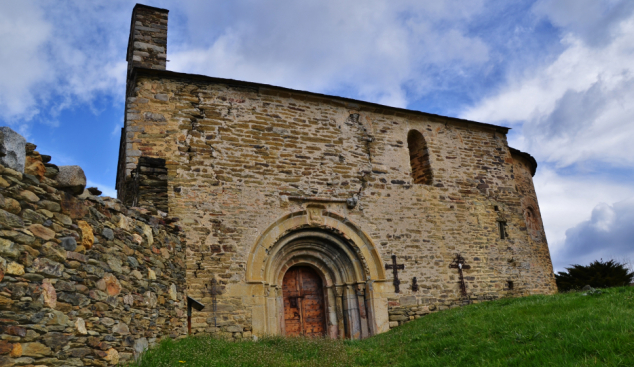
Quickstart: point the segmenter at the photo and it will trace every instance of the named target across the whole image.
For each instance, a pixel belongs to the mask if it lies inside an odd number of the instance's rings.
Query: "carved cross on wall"
[[[385,267],[387,270],[392,269],[394,278],[393,284],[395,288],[395,293],[400,293],[400,287],[399,289],[400,281],[398,278],[398,274],[397,270],[403,270],[404,268],[404,264],[397,264],[396,257],[396,255],[392,255],[392,264],[386,264]]]
[[[465,260],[460,254],[456,254],[456,256],[453,260],[451,264],[448,266],[451,268],[457,268],[459,272],[459,279],[461,292],[463,297],[467,297],[466,285],[464,280],[463,273],[462,269],[470,269],[470,266],[465,264]]]

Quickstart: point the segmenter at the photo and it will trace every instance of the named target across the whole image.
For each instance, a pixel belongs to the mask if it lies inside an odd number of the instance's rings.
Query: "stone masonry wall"
[[[251,332],[254,302],[267,295],[253,293],[245,278],[249,252],[260,235],[282,217],[305,210],[310,200],[289,200],[294,197],[333,199],[320,202],[324,212],[331,212],[354,223],[372,239],[384,264],[391,263],[392,253],[406,269],[399,271],[401,293],[393,293],[391,272],[383,283],[375,282],[376,290],[386,297],[393,316],[416,307],[419,313],[485,299],[556,291],[548,250],[542,225],[534,225],[527,230],[525,205],[537,200],[533,191],[523,189],[532,181],[529,168],[516,166],[518,161],[508,147],[505,128],[256,84],[137,69],[126,107],[126,149],[139,155],[165,159],[168,172],[169,215],[179,217],[187,235],[187,283],[189,295],[210,305],[208,290],[210,279],[217,279],[222,289],[214,329],[212,314],[203,312],[193,319],[194,332],[224,332],[238,336]],[[430,186],[413,183],[407,137],[412,129],[421,133],[426,141],[433,178]],[[468,297],[461,296],[457,270],[448,266],[459,252],[471,267],[465,274]],[[508,237],[500,238],[498,221],[505,221]],[[345,199],[358,198],[357,206],[347,207]],[[129,160],[130,170],[138,164],[138,157]],[[412,277],[418,279],[418,290],[412,290]]]
[[[166,70],[168,10],[148,6],[136,3],[132,13],[129,39],[126,59],[128,63],[128,82],[126,86],[126,95],[130,95],[129,87],[131,74],[133,67],[141,67],[162,70]],[[117,189],[120,197],[127,205],[138,195],[137,191],[130,192],[128,185],[118,185],[122,180],[123,175],[129,175],[132,170],[136,168],[136,161],[140,153],[131,150],[132,145],[128,140],[128,135],[133,132],[126,129],[127,123],[122,129],[119,156],[119,161],[117,169]]]
[[[185,246],[181,232],[171,219],[151,215],[146,209],[125,207],[116,199],[94,196],[87,190],[78,190],[83,193],[77,196],[61,183],[60,173],[66,169],[49,163],[51,157],[38,154],[34,145],[27,144],[27,165],[24,173],[0,165],[0,366],[27,365],[103,366],[114,365],[132,358],[163,336],[178,337],[186,334],[184,293],[185,287]]]
[[[140,157],[138,166],[131,172],[131,179],[126,182],[125,190],[121,192],[126,194],[122,199],[123,203],[127,205],[142,207],[149,210],[156,215],[160,211],[164,213],[168,213],[167,178],[167,170],[165,166],[165,159],[157,158]]]
[[[166,66],[168,10],[137,4],[133,10],[129,41],[126,60],[128,61],[128,72],[133,67],[142,67],[165,70]]]

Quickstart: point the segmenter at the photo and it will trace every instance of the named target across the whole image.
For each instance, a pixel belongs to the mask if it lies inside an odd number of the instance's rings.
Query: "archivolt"
[[[385,280],[385,273],[379,255],[371,240],[350,221],[334,213],[324,210],[319,217],[319,222],[312,221],[306,211],[296,212],[279,219],[260,236],[249,255],[247,267],[247,281],[272,285],[281,285],[284,273],[292,265],[305,264],[317,268],[323,275],[327,286],[364,282],[368,280]]]

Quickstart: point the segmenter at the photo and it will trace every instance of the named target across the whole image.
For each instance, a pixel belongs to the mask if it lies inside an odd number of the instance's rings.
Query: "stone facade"
[[[144,158],[161,159],[165,161],[167,210],[184,228],[187,244],[187,294],[209,306],[216,298],[217,311],[209,307],[194,316],[192,327],[195,333],[219,332],[236,337],[284,333],[282,276],[293,265],[311,266],[322,275],[325,291],[328,336],[357,338],[388,331],[390,327],[434,311],[458,305],[503,297],[556,292],[552,266],[532,179],[537,164],[531,156],[508,147],[506,135],[508,128],[273,86],[166,71],[154,66],[132,65],[128,82],[125,124],[122,135],[117,184],[120,198],[131,204],[130,183]],[[448,266],[459,253],[471,268],[464,271],[467,296],[461,294],[457,270]],[[398,271],[401,293],[395,293],[392,272],[385,269],[393,254],[404,269]],[[219,285],[216,297],[209,290],[213,279]],[[149,26],[133,16],[132,25]]]
[[[115,365],[133,358],[160,338],[167,336],[176,338],[187,334],[184,297],[186,274],[184,236],[172,219],[153,215],[146,209],[125,207],[119,200],[94,196],[82,187],[78,196],[74,193],[84,174],[78,166],[60,167],[50,163],[51,157],[38,154],[33,144],[26,144],[26,166],[23,173],[0,164],[0,366],[42,365],[51,366],[98,366]],[[62,171],[77,172],[59,179]]]

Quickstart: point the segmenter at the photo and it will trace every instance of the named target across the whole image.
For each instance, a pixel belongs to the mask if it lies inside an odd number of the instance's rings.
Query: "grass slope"
[[[132,366],[345,366],[609,366],[634,366],[634,287],[604,289],[600,295],[587,295],[583,292],[500,300],[463,307],[429,315],[383,334],[361,341],[271,337],[253,341],[232,342],[208,337],[190,337],[179,341],[165,340],[145,354],[141,362]]]

